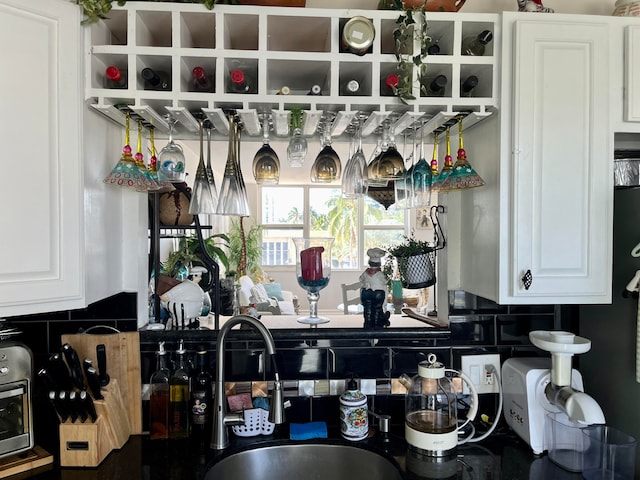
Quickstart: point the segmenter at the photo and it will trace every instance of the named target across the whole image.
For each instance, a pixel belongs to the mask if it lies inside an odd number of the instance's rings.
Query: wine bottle
[[[342,92],[343,95],[359,95],[360,93],[360,85],[358,81],[354,79],[350,79],[352,80],[349,80],[343,85]]]
[[[115,89],[126,89],[128,85],[128,80],[127,71],[119,68],[116,66],[112,65],[107,67],[105,71],[104,82],[103,84],[104,88]]]
[[[474,90],[478,83],[478,77],[474,75],[470,75],[462,82],[461,86],[460,95],[463,97],[471,97]]]
[[[169,438],[169,410],[170,388],[170,372],[167,353],[164,348],[164,340],[159,343],[159,348],[156,353],[157,359],[157,366],[156,371],[150,376],[150,394],[149,419],[150,439],[165,439]]]
[[[192,83],[193,87],[193,91],[198,92],[214,92],[214,84],[203,68],[197,65],[192,71],[193,82]]]
[[[320,85],[316,84],[314,84],[311,88],[307,95],[318,96],[322,95],[322,89]]]
[[[189,380],[188,369],[186,361],[186,351],[184,348],[184,341],[180,340],[179,347],[176,353],[176,369],[171,376],[169,384],[170,388],[170,393],[169,434],[169,438],[174,439],[187,438],[189,433]]]
[[[233,69],[230,74],[230,78],[228,84],[228,93],[255,93],[254,88],[249,80],[244,70],[238,69]]]
[[[427,47],[427,54],[430,55],[439,55],[441,50],[437,42],[432,44]]]
[[[394,73],[386,75],[383,87],[381,91],[381,95],[386,96],[392,96],[396,94],[399,83],[399,76]]]
[[[448,82],[447,76],[441,74],[432,79],[427,81],[426,86],[426,95],[431,97],[436,96],[443,96]]]
[[[290,95],[291,91],[290,87],[286,86],[282,86],[277,93],[277,95]]]
[[[157,71],[151,68],[147,67],[141,71],[141,76],[144,81],[144,90],[151,90],[166,91],[171,90],[171,80],[169,76],[166,72],[161,71]]]
[[[353,53],[357,55],[362,56],[371,51],[371,49],[375,36],[375,28],[371,20],[362,16],[355,16],[346,22],[342,30],[340,47],[340,51]]]
[[[212,377],[209,371],[208,358],[206,350],[201,350],[196,353],[196,373],[191,377],[190,390],[191,439],[198,445],[204,446],[210,441],[212,422]]]
[[[488,43],[492,41],[493,36],[492,32],[488,30],[484,30],[479,34],[465,37],[462,42],[462,54],[465,55],[477,56],[481,56],[485,54],[485,48]]]

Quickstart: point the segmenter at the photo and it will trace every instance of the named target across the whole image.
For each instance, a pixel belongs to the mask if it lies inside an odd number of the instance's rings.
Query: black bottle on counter
[[[190,395],[191,437],[195,444],[200,445],[207,445],[211,437],[213,400],[212,389],[212,377],[209,371],[208,358],[207,350],[202,349],[196,353],[196,369],[195,373],[190,380]]]

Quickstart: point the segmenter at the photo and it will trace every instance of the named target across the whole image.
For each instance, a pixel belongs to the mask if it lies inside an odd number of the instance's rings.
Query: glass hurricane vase
[[[295,238],[294,242],[296,250],[296,275],[298,283],[302,288],[306,290],[310,308],[309,316],[298,318],[298,322],[313,325],[330,322],[328,318],[318,316],[318,302],[321,290],[329,284],[332,263],[331,250],[334,238]]]

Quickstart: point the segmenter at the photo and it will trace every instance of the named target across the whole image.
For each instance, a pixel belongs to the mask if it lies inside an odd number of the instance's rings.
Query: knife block
[[[59,425],[60,445],[60,466],[67,467],[94,467],[99,465],[112,450],[122,448],[131,434],[131,429],[128,419],[127,411],[117,381],[113,380],[101,391],[104,396],[104,400],[94,400],[97,417],[96,421],[92,423],[89,419],[82,424],[78,419],[75,423],[69,420]]]

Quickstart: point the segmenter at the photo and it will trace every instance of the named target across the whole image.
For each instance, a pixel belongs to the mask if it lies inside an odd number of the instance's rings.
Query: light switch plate
[[[484,354],[482,355],[465,355],[461,357],[462,371],[471,379],[478,394],[495,393],[499,393],[498,378],[491,373],[487,368],[488,365],[493,365],[498,376],[500,372],[500,358],[499,354]],[[469,389],[463,381],[463,394],[469,394]]]

